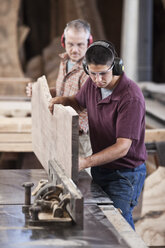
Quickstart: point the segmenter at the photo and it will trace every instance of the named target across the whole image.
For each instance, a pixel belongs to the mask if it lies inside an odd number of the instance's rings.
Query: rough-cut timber
[[[48,173],[48,161],[55,159],[58,163],[64,170],[67,176],[75,180],[77,179],[78,171],[78,114],[70,107],[65,107],[61,105],[55,105],[53,115],[49,112],[48,105],[49,101],[51,98],[46,78],[43,76],[36,81],[33,85],[32,104],[32,136],[33,150],[36,155],[43,166]]]

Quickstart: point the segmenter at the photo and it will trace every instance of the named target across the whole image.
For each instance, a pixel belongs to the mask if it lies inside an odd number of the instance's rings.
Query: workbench
[[[87,172],[80,173],[79,180],[79,187],[84,197],[84,225],[83,229],[78,229],[76,225],[73,225],[69,227],[60,227],[56,226],[50,227],[26,227],[23,213],[22,212],[22,206],[24,203],[24,189],[21,185],[27,181],[31,181],[36,185],[39,179],[48,177],[44,170],[40,169],[32,170],[1,170],[0,173],[0,245],[1,248],[19,247],[23,248],[46,247],[50,246],[53,247],[102,247],[100,248],[109,247],[129,247],[124,240],[109,221],[99,207],[99,205],[111,205],[112,203],[105,193],[98,189],[96,185],[92,182]]]

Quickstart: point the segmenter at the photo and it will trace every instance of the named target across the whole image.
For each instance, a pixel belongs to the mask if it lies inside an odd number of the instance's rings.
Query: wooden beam
[[[53,115],[49,112],[48,107],[48,103],[51,98],[46,78],[43,76],[36,81],[33,85],[32,106],[32,138],[33,148],[34,152],[45,169],[48,173],[48,161],[55,159],[57,162],[65,172],[68,177],[74,179],[72,180],[77,180],[78,174],[78,118],[78,114],[70,107],[65,107],[61,105],[54,105],[54,113]]]
[[[13,117],[21,117],[30,116],[31,114],[31,102],[27,101],[0,101],[0,116]]]
[[[150,114],[151,115],[161,121],[165,124],[165,109],[164,105],[156,100],[152,99],[145,99],[146,107],[146,113]]]
[[[33,152],[32,147],[32,143],[18,142],[20,143],[0,143],[0,152]]]
[[[145,142],[148,143],[165,141],[165,129],[146,129],[145,134]]]
[[[32,142],[32,140],[31,133],[0,133],[0,143],[7,143],[5,142],[11,143],[26,142]]]
[[[32,146],[31,127],[31,118],[29,117],[23,117],[13,118],[15,117],[9,118],[5,117],[1,117],[0,120],[0,152],[32,152]]]
[[[32,123],[31,117],[16,117],[18,118],[10,117],[1,117],[0,120],[0,133],[31,133],[31,121]]]

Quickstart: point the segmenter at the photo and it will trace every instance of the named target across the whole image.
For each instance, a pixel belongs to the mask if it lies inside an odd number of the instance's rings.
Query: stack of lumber
[[[27,83],[31,82],[31,79],[22,77],[18,78],[9,78],[0,78],[0,152],[28,152],[32,151],[31,125],[31,103],[26,96],[25,89]]]
[[[18,118],[2,117],[1,115],[0,120],[0,152],[32,152],[32,147],[31,128],[31,118],[29,117],[16,117]]]
[[[145,97],[146,107],[146,126],[149,128],[165,128],[165,114],[164,116],[165,110],[165,84],[161,84],[150,82],[140,82],[139,85]]]

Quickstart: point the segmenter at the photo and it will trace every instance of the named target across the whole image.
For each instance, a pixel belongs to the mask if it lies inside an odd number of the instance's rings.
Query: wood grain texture
[[[13,118],[7,117],[1,117],[0,120],[0,133],[23,133],[21,132],[27,133],[31,133],[31,117],[16,117],[18,118],[11,117]]]
[[[156,142],[165,141],[165,129],[146,129],[145,132],[145,142]]]
[[[37,80],[33,85],[32,104],[32,136],[33,150],[41,163],[48,173],[48,161],[55,159],[61,167],[65,172],[68,177],[76,180],[78,173],[78,114],[70,107],[65,107],[61,105],[55,105],[53,115],[49,112],[48,108],[48,104],[51,97],[45,75]]]
[[[21,142],[15,143],[17,142],[10,143],[12,142],[8,142],[4,143],[0,143],[0,152],[30,152],[34,151],[32,149],[32,142]]]
[[[11,117],[12,118],[5,117],[1,117],[0,120],[0,152],[32,152],[32,146],[31,127],[31,118],[29,117],[17,117],[19,118]]]
[[[23,117],[30,116],[31,114],[31,103],[27,101],[0,101],[0,116],[13,117]]]

